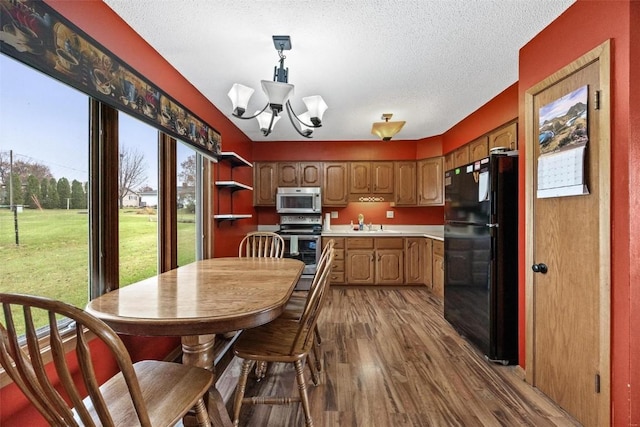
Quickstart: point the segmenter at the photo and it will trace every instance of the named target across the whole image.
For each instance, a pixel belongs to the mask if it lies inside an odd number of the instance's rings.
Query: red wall
[[[628,236],[639,236],[640,224],[636,214],[634,219],[629,215],[632,208],[639,206],[638,193],[640,155],[637,136],[640,123],[637,111],[630,115],[630,89],[633,82],[632,98],[638,101],[638,80],[640,73],[638,62],[638,28],[640,2],[579,0],[562,15],[521,49],[519,64],[519,95],[520,117],[524,118],[524,100],[526,90],[561,68],[607,40],[612,39],[611,101],[612,111],[611,218],[612,222],[611,297],[611,360],[612,424],[618,426],[640,424],[637,404],[640,400],[638,389],[638,368],[640,360],[637,326],[640,322],[640,310],[630,311],[631,306],[638,308],[640,297],[638,290],[640,265],[637,261],[640,249],[636,240]],[[525,224],[521,222],[520,235],[521,239],[520,262],[524,266]],[[525,185],[523,173],[521,180],[520,215],[524,218],[524,195]],[[520,272],[520,290],[524,296],[524,267]],[[519,146],[524,147],[524,132],[519,132]],[[524,360],[524,339],[521,343],[520,357]],[[637,329],[631,341],[631,327],[634,323]],[[522,318],[520,331],[524,337],[525,324]],[[631,366],[635,368],[632,379],[630,371]],[[520,161],[523,168],[525,160],[521,155]],[[630,34],[634,37],[632,46]],[[634,62],[631,68],[630,57]],[[631,414],[631,401],[634,407]]]

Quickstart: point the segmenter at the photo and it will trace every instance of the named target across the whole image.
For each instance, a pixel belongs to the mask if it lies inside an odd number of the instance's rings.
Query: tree
[[[71,186],[71,209],[85,209],[87,206],[86,199],[86,195],[83,188],[82,184],[77,180],[73,180]]]
[[[118,188],[119,188],[119,206],[121,210],[124,206],[124,198],[130,193],[134,191],[133,189],[138,187],[147,179],[146,174],[146,165],[144,161],[144,155],[135,149],[131,149],[123,146],[120,152],[120,160]]]
[[[23,182],[27,181],[29,175],[33,175],[40,181],[44,178],[51,178],[53,176],[48,166],[41,164],[37,162],[21,160],[15,158],[22,155],[14,154],[13,166],[10,165],[10,157],[8,151],[2,151],[0,154],[0,183],[8,183],[7,179],[11,170],[20,177]]]
[[[186,186],[195,187],[196,181],[196,161],[195,154],[190,156],[184,161],[180,165],[182,169],[180,173],[179,172],[179,177],[182,182],[182,186]]]
[[[28,175],[27,181],[26,190],[24,194],[24,205],[29,206],[33,208],[39,208],[38,204],[41,197],[40,188],[40,183],[38,179],[33,175]]]
[[[59,208],[60,202],[58,193],[57,188],[57,182],[55,178],[51,178],[49,181],[48,193],[49,203],[49,208],[51,209],[55,209]]]
[[[58,207],[63,209],[67,209],[67,201],[70,197],[71,193],[70,185],[68,179],[63,177],[58,180],[57,185],[57,192],[59,199],[59,203]]]
[[[21,180],[19,175],[15,174],[11,174],[12,185],[13,189],[13,205],[20,205],[24,199]],[[9,185],[7,184],[5,193],[5,197],[4,204],[9,205],[11,204],[10,196],[11,197]]]
[[[45,178],[43,178],[40,182],[40,192],[41,196],[40,201],[42,208],[49,209],[51,208],[50,204],[49,189],[49,179]]]

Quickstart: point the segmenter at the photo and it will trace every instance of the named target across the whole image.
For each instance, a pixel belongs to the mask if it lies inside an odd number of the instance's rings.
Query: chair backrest
[[[247,234],[240,243],[238,255],[240,257],[262,257],[283,258],[285,243],[283,238],[279,235],[273,232],[256,231]]]
[[[0,363],[14,382],[52,426],[60,426],[95,425],[83,400],[83,391],[78,389],[73,380],[66,357],[66,353],[58,322],[60,315],[75,321],[75,352],[83,381],[94,409],[104,426],[114,424],[100,389],[92,364],[91,352],[85,334],[86,329],[102,340],[116,361],[124,377],[141,425],[145,426],[150,425],[149,416],[131,360],[126,348],[115,332],[105,323],[84,311],[63,302],[35,296],[0,293],[0,300],[4,315],[4,323],[0,322]],[[47,371],[40,351],[50,344],[55,372],[52,379],[59,378],[60,385],[55,385]],[[35,316],[43,316],[47,319],[50,330],[49,339],[38,338],[34,323]],[[26,346],[23,351],[17,331],[17,326],[24,321]],[[102,349],[101,357],[105,357]]]
[[[318,317],[324,302],[329,283],[330,275],[335,254],[335,249],[333,245],[328,244],[322,252],[326,252],[324,259],[318,266],[313,281],[316,282],[309,291],[303,312],[299,320],[299,325],[296,337],[293,342],[291,350],[291,354],[303,351],[309,351],[314,340],[313,336]]]

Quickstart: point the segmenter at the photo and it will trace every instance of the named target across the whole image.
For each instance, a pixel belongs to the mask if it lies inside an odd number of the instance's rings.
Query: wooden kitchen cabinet
[[[417,203],[417,167],[415,161],[396,161],[394,164],[394,183],[395,187],[394,196],[394,201],[397,206],[415,206]]]
[[[404,266],[405,283],[410,284],[421,284],[425,283],[425,273],[424,262],[426,243],[426,239],[418,237],[407,237],[405,241],[404,255],[405,259]]]
[[[452,170],[455,166],[455,162],[454,153],[455,152],[451,151],[444,156],[444,171]]]
[[[275,162],[259,162],[254,164],[254,206],[275,206],[276,202],[275,198],[278,184],[277,178],[278,172],[278,164]]]
[[[374,284],[375,276],[375,271],[374,238],[366,237],[362,238],[358,237],[346,238],[346,255],[345,253],[346,280],[348,284]]]
[[[399,237],[395,238],[384,237],[382,238],[375,238],[375,285],[400,285],[404,283],[404,238]]]
[[[422,258],[422,265],[424,269],[424,282],[423,282],[428,289],[432,290],[433,288],[433,239],[427,238],[423,238],[424,244],[424,258]]]
[[[485,135],[469,143],[469,162],[473,162],[481,159],[487,157],[489,152],[488,149],[488,137]]]
[[[329,240],[333,239],[335,241],[334,248],[335,252],[334,259],[331,269],[330,278],[330,283],[338,285],[345,284],[345,238],[339,237],[326,237],[322,239],[323,249]]]
[[[458,167],[466,164],[470,162],[469,157],[470,159],[469,150],[469,146],[470,145],[466,144],[454,150],[454,167]]]
[[[323,162],[322,181],[322,199],[323,207],[330,206],[346,206],[348,203],[348,162]]]
[[[518,148],[517,141],[517,122],[513,122],[506,125],[491,132],[488,137],[488,149],[490,150],[497,147],[504,147],[510,150],[515,150]]]
[[[417,183],[418,199],[417,201],[419,206],[439,206],[444,204],[444,183],[443,159],[441,156],[417,161]]]
[[[373,194],[393,194],[394,190],[394,162],[350,162],[350,183],[349,190],[350,194],[362,195]]]
[[[433,240],[433,293],[440,298],[444,298],[444,242],[439,240]]]
[[[278,187],[320,187],[322,184],[322,164],[319,162],[278,162]]]

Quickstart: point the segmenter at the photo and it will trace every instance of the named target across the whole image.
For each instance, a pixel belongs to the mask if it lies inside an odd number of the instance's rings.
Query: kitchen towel
[[[291,235],[290,238],[290,246],[289,251],[290,255],[294,256],[299,254],[298,247],[298,236],[296,235]]]

